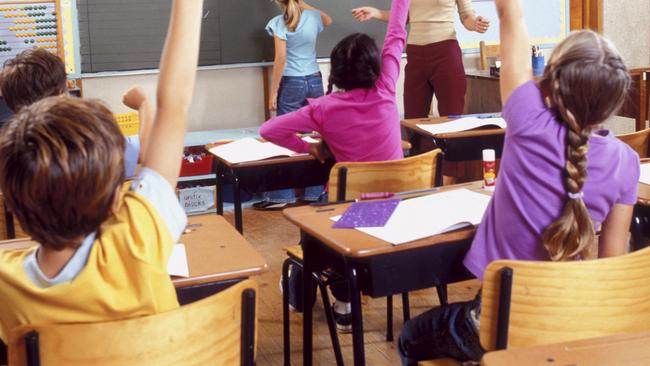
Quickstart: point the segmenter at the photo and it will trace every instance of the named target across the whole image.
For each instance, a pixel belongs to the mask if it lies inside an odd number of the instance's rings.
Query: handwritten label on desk
[[[179,198],[181,206],[183,207],[186,213],[203,212],[215,207],[215,189],[214,185],[209,187],[198,187],[183,189],[179,190]]]

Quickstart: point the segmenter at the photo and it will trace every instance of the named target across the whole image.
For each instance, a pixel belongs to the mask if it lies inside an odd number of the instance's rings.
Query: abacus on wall
[[[30,1],[0,2],[0,65],[26,49],[41,48],[56,54],[63,60],[65,60],[60,18],[58,14],[60,7],[59,0],[50,1]]]

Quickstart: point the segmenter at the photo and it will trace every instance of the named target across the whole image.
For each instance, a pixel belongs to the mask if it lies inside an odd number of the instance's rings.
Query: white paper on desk
[[[311,136],[306,136],[302,138],[302,140],[308,143],[318,143],[322,141],[316,139]]]
[[[478,225],[481,221],[491,198],[490,196],[464,189],[438,193],[416,198],[401,201],[384,227],[366,228],[356,228],[360,231],[395,245],[402,244],[458,229],[467,226]],[[339,217],[332,217],[334,221]]]
[[[256,139],[249,137],[226,144],[214,147],[209,150],[209,152],[233,164],[254,161],[262,160],[275,157],[297,155],[294,151],[282,147],[269,142],[261,142]]]
[[[488,118],[466,117],[443,123],[435,124],[419,124],[416,126],[432,134],[438,134],[458,132],[466,131],[486,126],[493,126],[505,129],[507,124],[503,118]]]
[[[184,277],[189,277],[189,270],[188,265],[185,244],[175,244],[171,255],[168,264],[168,271],[169,275],[173,276]]]
[[[639,183],[648,184],[650,185],[650,164],[642,164],[641,166]]]

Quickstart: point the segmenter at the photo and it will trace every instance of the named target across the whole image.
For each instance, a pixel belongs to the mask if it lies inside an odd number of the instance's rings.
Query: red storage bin
[[[213,155],[206,151],[203,146],[194,146],[185,148],[182,164],[179,176],[184,177],[188,176],[205,175],[212,173]],[[193,162],[186,157],[190,155],[200,155],[201,159],[194,158]]]

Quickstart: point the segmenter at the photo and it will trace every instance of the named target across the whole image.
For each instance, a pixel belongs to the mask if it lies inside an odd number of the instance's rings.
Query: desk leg
[[[242,210],[241,195],[238,177],[233,173],[233,192],[234,200],[235,222],[235,226],[239,233],[243,235],[243,227]]]
[[[311,245],[310,240],[304,240],[302,244],[303,252],[303,289],[302,293],[303,313],[303,366],[312,366],[313,348],[312,338],[313,316],[313,307],[305,304],[311,304],[311,298],[313,283],[313,269],[310,245]]]
[[[216,163],[216,183],[217,205],[216,209],[218,215],[223,215],[223,208],[224,200],[223,193],[224,179],[225,181],[224,171],[221,163],[217,161]]]
[[[351,299],[352,321],[353,342],[354,356],[354,366],[364,366],[365,364],[364,344],[363,323],[361,303],[361,297],[356,270],[353,266],[349,271],[350,291]]]

